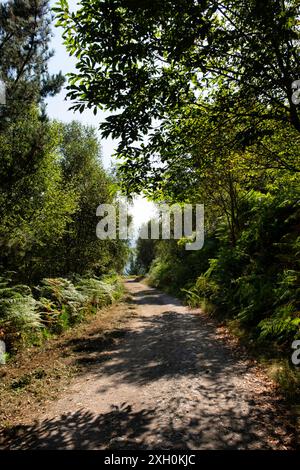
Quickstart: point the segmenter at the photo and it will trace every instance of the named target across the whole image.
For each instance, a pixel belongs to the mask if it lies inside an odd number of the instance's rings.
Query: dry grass
[[[258,343],[257,340],[252,338],[251,333],[241,327],[240,323],[236,320],[226,321],[226,326],[223,328],[227,330],[228,337],[231,337],[231,341],[235,341],[238,348],[243,351],[248,357],[256,360],[260,365],[264,371],[278,389],[278,392],[283,394],[290,402],[290,403],[295,405],[299,404],[300,394],[300,372],[299,367],[294,366],[278,346],[278,350],[272,343]]]
[[[104,340],[107,333],[119,328],[126,320],[134,314],[133,308],[130,304],[130,296],[127,296],[123,301],[99,311],[96,316],[90,316],[86,322],[72,329],[68,330],[58,337],[49,339],[41,346],[30,347],[21,351],[4,366],[0,366],[0,429],[6,428],[15,425],[23,424],[28,418],[44,411],[49,403],[58,398],[65,390],[73,377],[80,372],[80,368],[76,365],[77,354],[72,346],[72,341],[79,339],[83,340],[95,334],[103,334]]]

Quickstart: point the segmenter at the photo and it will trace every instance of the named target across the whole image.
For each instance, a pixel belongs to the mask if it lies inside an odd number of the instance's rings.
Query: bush
[[[300,323],[299,312],[296,312],[294,306],[291,304],[287,304],[277,309],[274,315],[261,321],[258,326],[261,330],[260,334],[260,338],[265,339],[274,339],[277,343],[282,343],[287,341],[291,343],[293,339],[297,339],[297,337],[300,337],[300,333],[299,329]]]
[[[9,280],[0,279],[0,307],[1,311],[0,326],[2,333],[10,348],[16,345],[18,339],[37,340],[36,333],[43,328],[44,338],[52,333],[59,334],[68,328],[82,321],[91,313],[96,313],[100,308],[110,304],[121,297],[123,290],[122,285],[116,275],[109,275],[101,279],[93,278],[83,278],[77,277],[76,284],[65,278],[48,278],[43,280],[41,286],[36,288],[37,300],[33,297],[30,288],[25,285],[21,285],[9,287]]]
[[[38,310],[36,301],[33,297],[30,288],[24,285],[20,285],[9,287],[10,279],[6,279],[2,277],[0,279],[0,327],[7,343],[10,344],[14,344],[20,340],[25,340],[27,335],[42,328],[42,323],[41,316]]]
[[[83,320],[89,313],[97,313],[97,310],[112,303],[120,297],[122,293],[121,283],[116,275],[105,276],[101,279],[95,278],[82,278],[78,276],[74,279],[74,283],[67,279],[62,278],[44,279],[43,284],[39,289],[41,297],[39,303],[42,313],[43,320],[51,331],[58,333],[67,328]]]
[[[204,304],[208,305],[208,299],[212,301],[219,295],[220,288],[216,282],[210,279],[207,273],[206,274],[199,276],[195,284],[192,288],[188,289],[181,289],[185,294],[188,305],[192,307],[204,306]]]
[[[41,313],[45,323],[48,323],[48,328],[52,331],[59,333],[68,327],[80,322],[84,316],[85,310],[89,301],[88,297],[79,292],[70,280],[62,278],[47,278],[42,281],[42,285],[39,289],[41,297],[39,304],[41,309]]]
[[[120,298],[122,291],[120,288],[120,284],[118,280],[111,277],[105,277],[101,280],[94,278],[81,279],[76,286],[77,290],[85,297],[88,299],[89,303],[97,309],[110,304],[119,298]]]

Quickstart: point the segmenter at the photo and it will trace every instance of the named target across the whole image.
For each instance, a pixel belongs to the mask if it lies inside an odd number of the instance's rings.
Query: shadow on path
[[[108,378],[107,389],[99,385],[94,398],[99,401],[104,392],[111,391],[111,396],[125,384],[145,390],[146,401],[138,404],[113,402],[109,412],[98,414],[82,409],[44,420],[29,426],[18,426],[11,429],[2,447],[18,449],[62,449],[66,448],[81,449],[116,448],[133,449],[152,448],[163,449],[173,448],[190,449],[279,449],[293,447],[291,418],[283,407],[278,406],[276,397],[269,393],[268,388],[256,384],[255,375],[248,364],[233,357],[228,349],[215,338],[214,328],[198,315],[180,310],[180,302],[153,290],[141,289],[132,295],[136,304],[145,306],[148,313],[138,317],[135,324],[103,335],[95,335],[73,340],[71,344],[76,355],[76,361],[83,369],[83,374],[90,374],[93,380],[101,382],[104,376]]]

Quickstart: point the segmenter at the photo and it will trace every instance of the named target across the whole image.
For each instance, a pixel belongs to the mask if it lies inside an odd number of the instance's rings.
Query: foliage
[[[139,274],[139,275],[147,273],[153,260],[155,256],[155,242],[150,239],[144,239],[139,237],[136,244],[136,247],[132,255],[133,256],[132,261],[130,268],[130,274]]]
[[[72,282],[67,279],[59,278],[43,280],[43,285],[40,289],[40,293],[42,297],[40,302],[42,307],[46,306],[48,308],[45,313],[46,318],[51,317],[51,323],[55,325],[57,330],[57,326],[64,328],[77,322],[82,318],[85,306],[89,299],[76,289]],[[52,303],[47,302],[49,299]]]
[[[61,139],[59,143],[60,164],[65,191],[69,188],[73,191],[76,204],[76,208],[60,237],[48,247],[49,258],[45,257],[45,261],[51,264],[51,272],[47,272],[52,276],[67,276],[73,273],[81,274],[102,275],[111,270],[122,271],[127,257],[127,244],[120,240],[98,240],[95,233],[97,221],[96,210],[99,205],[105,203],[114,203],[114,181],[103,168],[101,161],[101,149],[95,131],[92,127],[84,126],[77,122],[72,123],[59,125]]]
[[[0,304],[1,312],[0,323],[1,337],[6,340],[9,350],[20,345],[20,340],[27,343],[35,339],[40,331],[45,338],[52,333],[58,334],[70,327],[82,321],[91,313],[96,314],[103,307],[113,303],[122,296],[123,288],[118,276],[113,273],[100,279],[92,278],[81,278],[77,276],[74,282],[65,278],[51,278],[43,279],[41,286],[34,288],[35,297],[33,296],[30,288],[25,285],[12,285],[11,280],[7,278],[1,278],[0,287]]]
[[[176,168],[186,164],[179,156],[172,135],[176,128],[182,141],[191,134],[184,123],[187,115],[197,115],[198,120],[205,113],[209,115],[211,128],[224,139],[230,127],[230,148],[239,146],[243,150],[258,143],[261,150],[268,154],[269,165],[277,165],[282,156],[281,152],[265,145],[265,139],[285,132],[299,134],[300,128],[299,110],[292,99],[292,83],[300,77],[299,52],[299,5],[297,0],[289,1],[267,0],[263,2],[243,0],[238,2],[209,0],[204,2],[192,0],[149,1],[97,0],[84,1],[76,12],[71,11],[66,0],[61,0],[56,9],[58,24],[63,27],[67,50],[77,58],[77,70],[69,78],[69,97],[75,100],[74,108],[83,111],[84,107],[106,109],[111,112],[101,127],[104,135],[120,139],[118,154],[122,158],[121,171],[125,189],[157,191],[157,184],[166,182],[165,171],[171,168],[176,175]],[[185,146],[185,154],[192,177],[194,172],[189,160],[189,146]],[[290,162],[299,172],[299,165]],[[207,142],[201,138],[201,146]],[[183,127],[187,128],[187,135],[183,131]]]
[[[4,133],[0,134],[0,147],[2,151],[3,163],[0,174],[2,184],[0,192],[1,213],[0,241],[3,248],[0,259],[3,270],[18,271],[16,278],[20,282],[36,283],[44,276],[64,276],[73,273],[94,273],[101,275],[111,269],[122,270],[126,260],[127,248],[126,243],[119,240],[98,240],[95,233],[96,220],[96,209],[100,203],[113,202],[112,186],[113,182],[103,169],[100,159],[100,146],[93,129],[74,123],[66,125],[55,123],[44,123],[39,120],[37,109],[33,109],[23,118],[14,124]],[[18,165],[14,162],[18,157]],[[12,139],[13,134],[16,140]]]
[[[95,234],[97,205],[113,201],[113,191],[114,183],[102,167],[100,145],[94,130],[74,122],[67,125],[48,121],[43,104],[45,97],[56,95],[64,80],[60,73],[51,76],[48,71],[48,61],[54,53],[49,49],[51,14],[47,0],[10,0],[1,5],[0,26],[0,77],[6,84],[6,106],[0,106],[0,151],[2,164],[0,170],[0,215],[1,219],[0,234],[0,268],[2,272],[14,271],[14,283],[37,284],[42,278],[68,276],[76,273],[103,274],[114,268],[121,272],[126,261],[127,245],[120,241],[99,241]]]
[[[270,341],[289,349],[292,339],[299,337],[300,316],[299,311],[300,304],[299,287],[299,240],[298,231],[299,223],[298,192],[297,185],[286,186],[285,190],[271,196],[252,192],[240,211],[240,218],[243,222],[234,246],[228,236],[228,225],[224,224],[225,217],[215,227],[213,236],[218,238],[218,243],[212,245],[215,251],[208,250],[212,235],[208,233],[203,250],[192,256],[200,261],[195,271],[189,261],[192,259],[190,253],[180,258],[180,252],[169,249],[175,242],[169,241],[169,248],[161,251],[151,266],[149,278],[153,285],[164,288],[169,282],[182,292],[189,304],[194,306],[206,304],[215,306],[214,312],[223,317],[236,319],[242,327],[252,331],[257,341]],[[190,272],[190,280],[184,274],[186,267]],[[244,215],[251,213],[251,225]]]
[[[25,340],[27,334],[33,331],[39,330],[42,326],[41,317],[37,307],[37,302],[33,297],[30,288],[25,285],[20,285],[10,286],[10,280],[0,276],[0,332],[2,329],[2,335],[10,345],[20,340]]]
[[[120,298],[122,294],[123,290],[118,278],[116,275],[104,276],[102,280],[94,278],[84,278],[79,281],[76,285],[77,290],[87,296],[92,304],[96,309],[112,303]]]
[[[42,102],[45,97],[55,95],[60,89],[65,80],[61,74],[50,75],[48,68],[48,61],[54,53],[49,48],[49,41],[51,37],[51,31],[50,27],[51,17],[48,0],[9,0],[1,3],[0,8],[0,77],[6,84],[6,107],[1,107],[0,120],[0,129],[7,127],[31,107],[33,103],[38,104]]]
[[[33,108],[23,117],[10,126],[8,130],[0,135],[0,147],[2,151],[2,164],[0,172],[1,186],[0,194],[1,208],[1,220],[0,237],[2,248],[1,258],[0,262],[4,270],[16,271],[18,265],[18,279],[27,282],[38,275],[38,265],[42,265],[45,254],[45,247],[60,238],[77,207],[77,197],[74,189],[64,182],[57,149],[59,138],[59,127],[55,124],[42,123],[39,119],[37,108]]]
[[[92,279],[94,275],[103,275],[114,269],[121,273],[126,261],[127,244],[118,240],[98,240],[95,231],[97,222],[96,215],[97,205],[114,201],[114,181],[102,167],[100,145],[94,129],[76,123],[64,124],[50,121],[46,115],[44,101],[47,96],[53,96],[59,91],[64,80],[60,73],[49,75],[48,62],[53,53],[49,48],[51,33],[50,25],[52,18],[47,0],[10,0],[0,4],[0,78],[6,84],[6,106],[0,105],[0,151],[1,157],[0,180],[0,274],[3,279],[0,288],[0,336],[4,336],[9,345],[16,346],[19,340],[32,341],[40,328],[45,338],[49,333],[59,332],[81,320],[91,311],[109,303],[120,295],[119,281],[115,280],[115,286],[102,280]],[[85,280],[78,280],[79,287],[71,281],[79,274],[87,276]]]

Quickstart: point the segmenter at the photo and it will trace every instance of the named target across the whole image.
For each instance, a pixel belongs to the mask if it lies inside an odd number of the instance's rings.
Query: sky
[[[64,87],[61,92],[54,97],[47,99],[47,114],[51,118],[66,122],[77,120],[86,125],[93,125],[96,129],[107,114],[101,111],[95,116],[91,110],[86,110],[82,113],[76,112],[69,110],[72,102],[66,99],[66,91]],[[51,42],[51,47],[55,53],[49,62],[49,73],[55,73],[61,71],[64,75],[75,71],[75,67],[76,59],[69,56],[62,41],[62,30],[53,24],[52,30],[54,35]],[[133,207],[129,210],[133,217],[136,230],[144,223],[154,216],[155,212],[155,208],[154,204],[146,200],[143,196],[139,195],[134,200]],[[113,165],[114,161],[112,157],[118,142],[111,139],[102,139],[99,131],[99,138],[101,142],[103,161],[104,167],[108,169]],[[70,9],[76,8],[77,0],[69,0]],[[49,5],[53,6],[56,2],[51,0]]]

